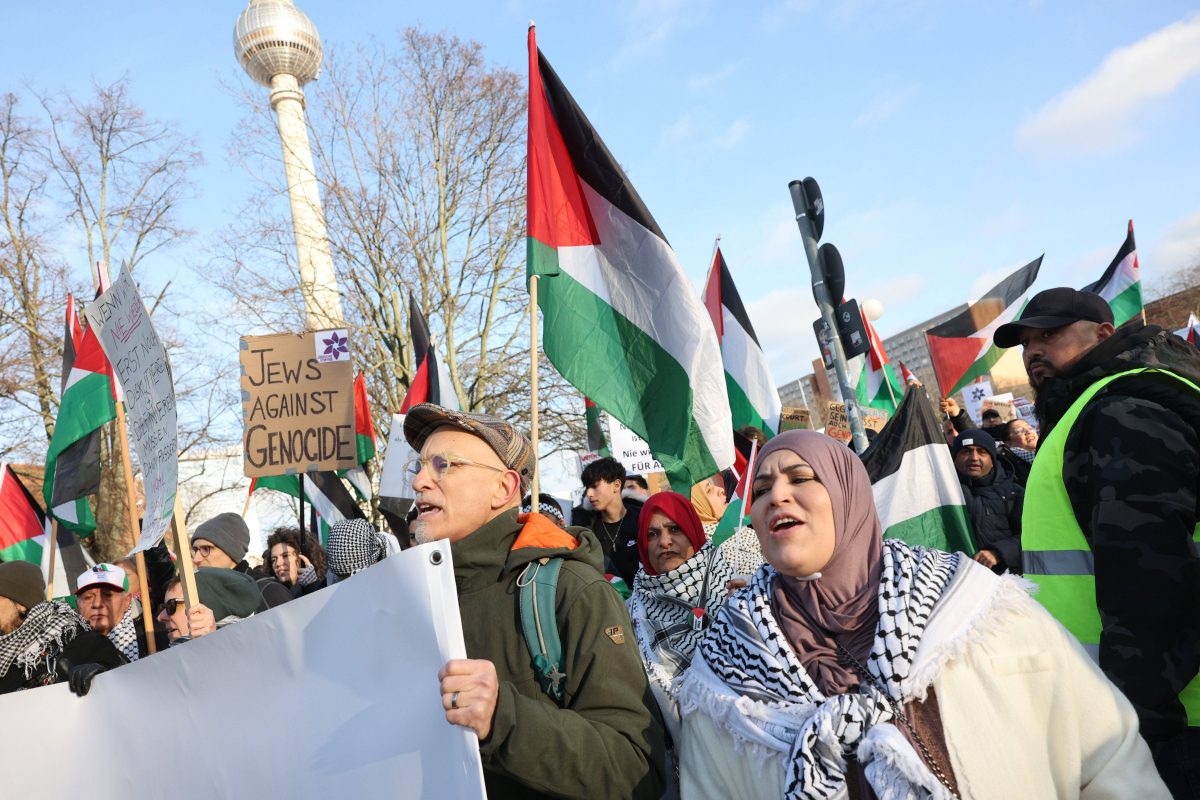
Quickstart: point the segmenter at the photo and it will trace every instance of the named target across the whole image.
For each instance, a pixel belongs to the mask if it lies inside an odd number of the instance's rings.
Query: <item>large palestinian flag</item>
[[[41,565],[44,579],[48,580],[50,549],[46,546],[53,529],[41,507],[9,464],[0,464],[0,561],[27,561]],[[69,597],[75,592],[76,577],[84,572],[91,564],[73,532],[62,528],[58,532],[58,549],[54,567],[55,598]]]
[[[895,414],[875,438],[861,458],[872,483],[873,494],[885,537],[900,539],[910,544],[973,555],[975,550],[963,494],[948,447],[923,391],[910,386]]]
[[[884,410],[890,415],[895,414],[898,404],[904,393],[904,385],[898,378],[879,337],[864,313],[862,319],[868,337],[869,349],[865,357],[865,362],[856,386],[856,397],[860,406],[867,406]]]
[[[704,304],[716,330],[722,357],[733,427],[737,429],[750,425],[764,431],[769,437],[778,432],[781,402],[764,354],[719,247],[715,251],[704,293]]]
[[[1132,220],[1129,220],[1126,238],[1118,252],[1099,280],[1082,288],[1081,290],[1098,294],[1108,302],[1114,315],[1114,324],[1119,326],[1143,314],[1142,286]]]
[[[68,297],[61,390],[59,410],[47,455],[43,496],[50,513],[65,527],[85,536],[95,530],[95,520],[87,501],[87,497],[97,492],[100,479],[100,427],[116,416],[111,368],[93,330],[82,331],[72,297]]]
[[[364,518],[364,514],[352,495],[335,471],[304,472],[304,498],[316,511],[319,517],[319,538],[322,545],[327,543],[329,528],[334,523],[349,518]],[[251,494],[260,489],[268,489],[280,492],[295,498],[300,498],[300,476],[296,474],[289,475],[254,478],[249,489]]]
[[[560,374],[592,401],[643,438],[676,486],[689,486],[729,466],[733,460],[731,416],[718,342],[706,312],[663,233],[611,153],[537,47],[533,26],[529,29],[528,236],[528,275],[539,276],[539,305],[544,315],[543,349]]]
[[[981,298],[955,317],[926,331],[926,335],[934,368],[943,396],[947,397],[988,372],[1004,353],[991,342],[995,329],[1017,317],[1024,305],[1026,293],[1036,278],[1042,261],[1040,257],[1013,273],[991,289]]]

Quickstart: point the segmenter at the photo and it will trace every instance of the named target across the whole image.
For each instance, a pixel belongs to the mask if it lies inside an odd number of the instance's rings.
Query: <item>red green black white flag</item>
[[[722,470],[733,462],[731,415],[718,342],[704,308],[662,232],[628,178],[537,46],[533,26],[529,28],[528,233],[527,274],[539,277],[539,304],[544,317],[543,350],[561,375],[592,401],[643,438],[676,486],[689,486]]]
[[[1095,282],[1082,287],[1082,291],[1098,294],[1108,302],[1113,312],[1114,323],[1117,327],[1143,314],[1143,302],[1140,269],[1134,235],[1133,221],[1129,219],[1126,239],[1100,279]]]

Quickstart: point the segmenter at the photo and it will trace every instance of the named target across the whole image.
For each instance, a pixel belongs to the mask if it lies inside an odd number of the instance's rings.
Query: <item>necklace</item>
[[[617,535],[620,532],[621,520],[615,522],[616,530],[610,530],[609,525],[602,517],[596,517],[599,523],[602,531],[610,543],[610,551],[615,551]]]
[[[903,712],[900,703],[889,695],[876,677],[868,672],[861,662],[856,658],[839,642],[835,641],[840,661],[853,667],[862,680],[878,692],[889,705],[895,718],[911,735],[927,765],[939,781],[954,798],[959,798],[942,769],[934,759],[925,742]]]

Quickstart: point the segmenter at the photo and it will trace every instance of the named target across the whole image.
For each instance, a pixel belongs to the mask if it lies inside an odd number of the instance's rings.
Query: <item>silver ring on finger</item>
[[[459,693],[460,692],[456,691],[451,694],[451,698],[450,703],[451,709],[458,709],[458,701]]]

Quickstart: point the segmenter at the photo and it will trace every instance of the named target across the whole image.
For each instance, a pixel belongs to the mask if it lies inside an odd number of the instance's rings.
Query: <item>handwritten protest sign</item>
[[[654,457],[648,444],[632,430],[610,415],[604,414],[608,421],[609,443],[612,457],[622,463],[628,473],[644,475],[654,472],[664,472],[664,468]]]
[[[782,407],[780,416],[779,427],[780,432],[797,429],[811,429],[810,416],[810,411],[806,408]]]
[[[325,589],[97,677],[86,699],[72,695],[66,683],[0,696],[0,716],[9,735],[0,753],[4,798],[104,798],[169,797],[173,800],[260,797],[293,798],[483,798],[484,788],[478,741],[472,730],[447,723],[436,675],[447,660],[466,656],[448,541],[411,548]],[[133,747],[126,737],[96,735],[118,721],[127,730],[145,732]],[[195,769],[200,751],[217,768]],[[253,733],[243,730],[253,708]],[[93,765],[104,764],[102,785]],[[404,603],[395,602],[398,587],[403,587]],[[63,755],[85,752],[88,760]]]
[[[145,495],[145,512],[140,539],[132,552],[138,552],[154,545],[166,532],[174,510],[178,476],[178,444],[176,400],[167,354],[154,328],[126,264],[114,284],[84,310],[85,317],[94,329],[124,391],[128,422],[143,478]]]
[[[825,433],[838,441],[848,442],[852,440],[852,434],[850,428],[845,405],[841,402],[829,401],[827,407]],[[889,417],[888,413],[869,407],[859,406],[859,410],[862,416],[864,429],[878,432],[884,427]]]
[[[240,346],[241,380],[244,427],[244,472],[249,477],[273,476],[305,471],[347,469],[357,467],[353,389],[353,371],[347,330],[338,330],[242,337]]]

